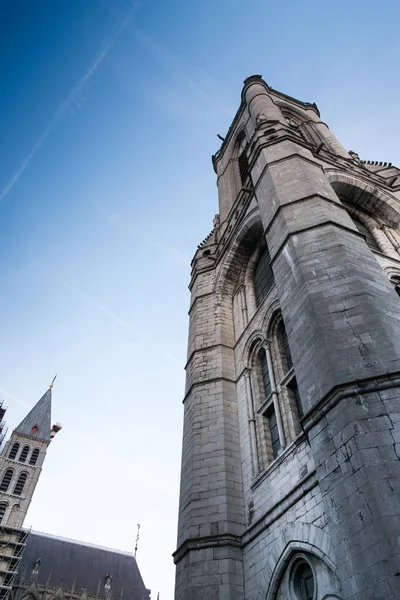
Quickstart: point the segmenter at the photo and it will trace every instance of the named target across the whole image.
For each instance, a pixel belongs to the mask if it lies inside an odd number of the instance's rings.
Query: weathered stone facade
[[[240,108],[213,163],[218,177],[219,209],[212,232],[198,248],[193,261],[182,464],[178,543],[176,553],[176,600],[310,600],[335,599],[380,600],[400,597],[399,539],[400,533],[400,295],[400,171],[389,164],[362,162],[354,152],[346,152],[321,119],[316,105],[298,101],[272,89],[258,75],[245,80]]]

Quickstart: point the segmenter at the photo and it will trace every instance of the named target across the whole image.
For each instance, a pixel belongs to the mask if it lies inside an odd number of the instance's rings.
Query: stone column
[[[257,440],[256,423],[254,405],[254,400],[252,392],[251,383],[250,373],[247,369],[244,373],[247,404],[248,407],[250,440],[252,455],[253,470],[253,474],[258,474],[260,470],[258,455]]]

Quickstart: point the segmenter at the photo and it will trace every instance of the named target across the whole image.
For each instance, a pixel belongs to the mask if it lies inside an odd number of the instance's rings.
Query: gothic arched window
[[[25,483],[27,479],[27,473],[21,473],[14,488],[13,493],[13,494],[17,495],[21,495],[25,485]]]
[[[352,215],[352,219],[358,230],[363,236],[367,244],[371,250],[380,252],[380,249],[375,239],[370,231],[367,226]]]
[[[13,476],[13,470],[11,469],[7,469],[4,475],[0,485],[0,491],[7,492],[11,481]]]
[[[248,159],[247,155],[248,145],[244,132],[239,137],[237,141],[238,153],[237,152],[240,178],[242,186],[245,187],[249,181],[250,175],[250,171]]]
[[[19,458],[19,462],[23,462],[24,463],[26,461],[30,448],[29,446],[24,446],[20,454]]]
[[[292,397],[295,401],[300,418],[303,416],[303,411],[301,403],[296,379],[293,373],[288,382],[286,377],[293,367],[293,362],[286,330],[283,318],[280,319],[277,329],[277,340],[280,347],[282,360],[281,359],[283,375],[287,382],[286,385]]]
[[[254,270],[254,286],[257,306],[259,306],[267,295],[275,282],[271,264],[271,258],[267,247],[266,246],[259,258]]]
[[[14,443],[10,451],[8,458],[11,459],[15,459],[19,449],[20,445],[18,442]]]
[[[8,505],[5,503],[0,503],[0,523],[1,523],[4,517]]]
[[[40,452],[38,448],[35,448],[32,452],[31,459],[30,457],[29,464],[32,465],[36,465],[38,457],[39,457],[39,452]]]

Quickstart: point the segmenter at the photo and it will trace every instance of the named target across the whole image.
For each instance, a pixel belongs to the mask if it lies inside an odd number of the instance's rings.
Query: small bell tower
[[[18,426],[13,431],[8,441],[5,445],[0,455],[0,524],[7,527],[18,528],[22,527],[27,512],[40,475],[49,444],[53,438],[62,426],[57,423],[51,427],[51,410],[53,381],[49,388]]]

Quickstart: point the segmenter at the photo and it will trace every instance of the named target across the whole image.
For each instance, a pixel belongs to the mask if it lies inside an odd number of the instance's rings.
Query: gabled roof
[[[36,581],[39,586],[48,586],[53,589],[61,586],[63,590],[70,590],[74,587],[76,592],[86,590],[88,596],[98,595],[103,597],[107,595],[105,588],[105,579],[108,574],[111,578],[110,596],[115,599],[123,597],[127,600],[149,600],[150,595],[144,584],[133,554],[37,532],[32,532],[28,536],[16,579],[28,583],[36,578],[32,572],[35,562],[40,559],[40,566]]]
[[[50,441],[51,421],[51,411],[52,389],[51,386],[14,431],[32,436],[42,440]]]

